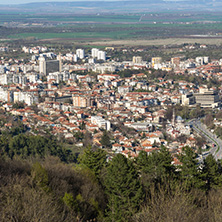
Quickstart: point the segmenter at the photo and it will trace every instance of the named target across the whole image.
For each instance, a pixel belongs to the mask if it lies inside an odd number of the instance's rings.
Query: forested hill
[[[64,12],[87,13],[111,13],[128,12],[132,13],[137,12],[142,12],[165,11],[172,11],[170,10],[179,11],[205,11],[214,10],[218,11],[222,10],[222,2],[219,0],[166,0],[130,1],[84,1],[62,2],[49,2],[45,1],[47,2],[23,4],[19,5],[1,5],[0,9],[9,10],[17,12],[22,11],[20,12],[31,11],[41,13],[53,13]]]
[[[106,158],[107,154],[104,150],[87,148],[79,158],[77,164],[68,164],[60,161],[57,157],[47,156],[43,158],[33,158],[33,146],[29,146],[30,154],[28,160],[23,154],[9,159],[8,155],[0,155],[0,209],[1,221],[32,222],[36,221],[59,222],[83,222],[87,221],[108,222],[116,221],[121,222],[170,222],[174,221],[193,222],[209,222],[222,221],[221,205],[222,199],[222,178],[221,161],[217,161],[210,155],[205,159],[201,169],[197,165],[196,155],[191,148],[185,147],[179,157],[182,164],[175,166],[171,164],[172,160],[171,155],[163,146],[159,152],[148,155],[141,151],[137,159],[131,160],[119,153],[107,162]],[[19,137],[20,144],[22,148],[24,138]],[[3,140],[0,147],[1,154],[9,151],[1,149]],[[27,146],[20,150],[27,150]]]

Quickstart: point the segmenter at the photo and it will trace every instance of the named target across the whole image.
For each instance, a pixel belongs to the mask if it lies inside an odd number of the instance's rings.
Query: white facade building
[[[77,49],[76,52],[77,57],[81,59],[82,59],[86,56],[85,55],[84,49]]]
[[[104,51],[100,51],[99,50],[97,59],[100,60],[106,61],[106,52]]]
[[[91,123],[96,125],[101,128],[103,128],[108,131],[110,130],[111,126],[110,121],[106,120],[99,116],[92,116],[91,119]]]
[[[91,56],[94,58],[97,58],[98,56],[99,49],[95,48],[92,48],[91,52]]]

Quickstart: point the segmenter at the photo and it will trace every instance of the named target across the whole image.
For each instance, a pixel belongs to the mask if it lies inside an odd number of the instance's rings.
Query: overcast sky
[[[93,1],[91,0],[7,0],[9,1],[4,0],[0,0],[0,4],[20,4],[24,3],[39,2],[66,2],[81,1]],[[111,1],[109,0],[97,0],[100,1]],[[113,1],[117,1],[115,0],[110,0]]]

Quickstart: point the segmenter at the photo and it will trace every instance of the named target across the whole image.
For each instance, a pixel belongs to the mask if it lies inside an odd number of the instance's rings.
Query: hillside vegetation
[[[7,138],[1,135],[0,148],[1,157],[0,162],[0,209],[1,221],[17,221],[21,222],[42,221],[59,221],[139,221],[144,222],[159,221],[182,221],[186,222],[221,221],[222,217],[220,206],[222,202],[222,178],[221,161],[216,161],[210,154],[204,161],[202,166],[198,168],[195,152],[189,147],[185,147],[182,154],[178,157],[183,165],[175,166],[171,164],[172,160],[171,156],[166,148],[162,147],[160,151],[147,156],[146,152],[141,152],[135,160],[127,159],[124,155],[118,154],[107,162],[107,154],[104,150],[87,147],[76,163],[61,151],[60,147],[54,139],[45,139],[38,137],[20,134]]]

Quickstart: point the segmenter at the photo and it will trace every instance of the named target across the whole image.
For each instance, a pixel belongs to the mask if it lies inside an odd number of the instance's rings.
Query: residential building
[[[91,116],[91,123],[97,125],[101,128],[103,128],[107,130],[108,131],[110,130],[111,126],[111,125],[110,121],[106,120],[99,116]]]
[[[77,57],[81,59],[84,59],[85,57],[85,53],[84,49],[77,49],[76,52]]]

